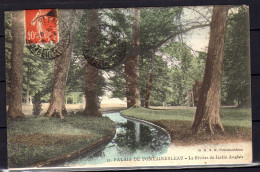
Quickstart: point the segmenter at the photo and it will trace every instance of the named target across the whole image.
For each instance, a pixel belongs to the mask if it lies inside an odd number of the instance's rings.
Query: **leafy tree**
[[[86,87],[89,83],[93,81],[91,78],[91,81],[87,83],[85,80],[85,76],[86,68],[89,64],[86,64],[86,60],[83,55],[82,51],[84,51],[83,48],[85,48],[86,41],[88,37],[88,28],[91,27],[88,21],[89,19],[89,11],[91,10],[83,10],[81,21],[80,20],[78,31],[75,37],[75,45],[73,51],[73,56],[71,59],[70,65],[70,69],[68,73],[68,76],[66,88],[66,94],[68,101],[71,96],[73,96],[75,92],[84,94],[86,99],[85,91],[86,93]],[[106,88],[106,84],[105,79],[103,76],[105,71],[99,70],[98,71],[96,95],[96,97],[97,106],[98,108],[99,101],[99,97],[103,95],[104,95],[105,90]],[[107,15],[100,12],[98,12],[98,15]],[[81,96],[81,100],[82,102],[82,98]]]
[[[12,44],[11,57],[10,82],[9,103],[8,113],[9,117],[14,118],[23,117],[24,115],[22,112],[22,71],[23,57],[24,37],[24,15],[23,11],[13,11],[12,14]]]
[[[154,67],[155,58],[157,58],[155,54],[160,48],[166,45],[171,41],[175,39],[178,35],[186,33],[191,30],[202,27],[209,26],[208,21],[204,22],[196,23],[197,24],[187,22],[185,25],[181,25],[179,20],[182,20],[180,19],[182,8],[155,8],[147,9],[149,8],[140,9],[140,51],[136,51],[128,41],[128,49],[131,50],[127,53],[127,57],[131,58],[131,53],[140,53],[139,62],[139,72],[140,78],[144,78],[146,79],[139,80],[139,84],[141,100],[143,103],[146,96],[147,103],[150,102],[149,97],[151,97],[153,88],[152,86],[154,74]],[[122,82],[125,82],[125,79],[119,78],[122,74],[118,71],[116,71],[116,77],[111,78],[112,84],[114,81],[114,86],[117,86],[113,90],[113,96],[120,96],[121,98],[125,95],[123,93]],[[131,40],[131,37],[129,35],[129,25],[125,24],[127,23],[131,24],[129,17],[124,20],[120,20],[115,17],[114,18],[121,27],[121,21],[123,26],[128,26],[128,29],[122,29],[126,35],[127,40]],[[123,15],[127,16],[128,12]]]
[[[229,18],[228,16],[227,30],[225,42],[224,54],[223,77],[222,96],[222,100],[224,104],[230,104],[228,105],[238,104],[238,106],[250,106],[250,93],[249,95],[250,85],[249,52],[249,30],[248,25],[249,21],[248,14],[248,8],[243,6],[238,8],[234,8],[239,11],[235,13],[230,13]]]
[[[33,98],[37,91],[42,97],[49,93],[50,93],[50,89],[46,90],[46,88],[50,87],[51,85],[50,79],[48,77],[52,75],[52,70],[50,70],[52,67],[53,63],[52,61],[40,58],[31,53],[28,48],[24,47],[23,71],[23,101],[26,101],[27,104],[29,104],[29,97]]]
[[[207,20],[198,22],[196,24],[192,24],[186,21],[185,24],[182,24],[181,14],[182,12],[182,8],[161,9],[159,8],[157,9],[144,9],[144,16],[145,20],[142,22],[143,28],[147,28],[146,32],[142,33],[141,46],[142,58],[146,58],[150,59],[149,61],[150,65],[149,70],[148,77],[146,85],[147,90],[146,91],[146,107],[149,107],[149,98],[148,94],[151,94],[150,86],[153,80],[151,76],[153,76],[154,62],[153,58],[156,52],[161,48],[169,43],[169,42],[174,40],[178,36],[186,33],[194,29],[204,27],[209,25]],[[142,25],[141,28],[142,31]]]
[[[132,32],[133,24],[133,9],[113,9],[109,10],[105,10],[104,15],[114,22],[109,23],[111,24],[119,29],[124,36],[124,39],[126,43],[127,48],[126,49],[126,56],[124,60],[133,55],[133,50]],[[104,70],[109,77],[109,81],[107,84],[107,89],[112,92],[112,97],[114,97],[119,98],[123,100],[126,96],[126,88],[125,71],[124,73],[125,68],[124,64],[120,64],[109,70]]]
[[[41,92],[42,100],[46,102],[49,100],[49,95],[47,95],[51,92],[52,70],[50,70],[52,67],[52,61],[46,60],[40,59],[42,58],[37,57],[33,54],[25,47],[23,49],[23,73],[22,71],[23,79],[23,92],[22,101],[24,102],[28,99],[29,95],[34,98],[34,94],[38,91]],[[12,40],[12,36],[11,32],[12,28],[12,20],[11,16],[12,16],[11,12],[5,12],[5,51],[6,67],[6,71],[7,93],[7,99],[9,102],[10,82],[11,62]],[[30,73],[30,75],[28,78],[28,73]]]
[[[113,69],[113,75],[109,75],[109,81],[108,85],[110,89],[109,89],[112,93],[111,97],[116,98],[120,98],[122,101],[125,97],[125,80],[123,71],[123,67],[121,65]]]
[[[171,42],[161,49],[161,55],[163,58],[162,62],[164,62],[164,66],[161,66],[161,69],[154,73],[157,73],[158,78],[155,78],[154,81],[159,80],[159,81],[159,83],[164,83],[162,87],[162,85],[155,86],[158,84],[153,83],[153,89],[160,92],[160,88],[168,91],[164,99],[164,101],[159,98],[158,104],[153,105],[162,105],[163,101],[168,104],[175,105],[185,105],[186,103],[187,91],[192,89],[192,86],[195,80],[201,80],[204,69],[204,59],[200,54],[204,53],[200,52],[197,58],[191,52],[190,48],[184,44],[180,42]],[[155,92],[150,93],[158,96],[154,96],[154,99],[158,99],[159,95]],[[164,78],[167,83],[160,80]],[[157,100],[151,100],[152,103]],[[156,62],[157,67],[158,62]]]
[[[176,65],[172,68],[171,72],[171,76],[172,84],[173,94],[171,94],[172,97],[171,104],[176,105],[183,105],[186,103],[185,99],[187,94],[187,90],[190,90],[194,79],[191,74],[193,73],[192,69],[196,69],[192,66],[192,62],[195,63],[194,61],[196,60],[191,53],[190,49],[187,48],[184,44],[176,42],[173,43],[170,43],[165,47],[164,52],[170,55],[170,58],[173,58]]]
[[[62,18],[66,23],[68,27],[68,31],[70,36],[70,40],[68,48],[57,58],[55,58],[54,63],[54,75],[52,91],[50,103],[50,105],[45,115],[45,116],[50,117],[54,115],[58,115],[62,119],[66,113],[65,102],[65,95],[67,76],[70,64],[70,62],[74,46],[75,37],[83,11],[81,10],[60,10],[59,12],[60,18]],[[60,32],[62,32],[61,29]]]
[[[153,74],[153,81],[151,86],[151,90],[153,90],[151,93],[150,101],[151,105],[162,105],[162,103],[167,101],[168,96],[172,94],[171,84],[172,84],[170,76],[170,70],[167,66],[167,62],[163,61],[161,56],[155,56],[154,59],[154,63],[157,65],[154,65]],[[141,72],[143,76],[144,80],[140,80],[140,84],[144,86],[142,87],[141,88],[142,92],[141,93],[142,97],[145,97],[147,94],[147,88],[146,86],[147,82],[146,77],[147,79],[147,71],[142,71],[146,69],[144,69],[142,68]],[[149,65],[146,66],[149,68]]]
[[[133,29],[132,33],[133,49],[132,55],[127,58],[124,63],[125,78],[126,90],[127,106],[128,108],[133,107],[139,107],[140,105],[140,99],[139,80],[139,58],[140,38],[140,13],[139,9],[135,8],[134,11],[133,24],[132,29]]]
[[[223,59],[224,49],[224,42],[226,29],[228,6],[213,6],[213,12],[210,30],[210,38],[208,51],[203,81],[200,92],[199,101],[196,111],[195,117],[191,129],[192,133],[201,133],[210,134],[223,133],[224,129],[221,123],[220,118],[220,95],[221,79]]]
[[[80,58],[76,56],[75,57],[75,53],[74,55],[71,59],[70,65],[70,69],[68,73],[67,83],[66,88],[66,93],[67,95],[72,92],[82,92],[83,94],[84,82],[84,71],[85,67],[84,62],[85,64],[85,60],[84,58]]]
[[[143,101],[145,98],[145,107],[149,108],[150,104],[150,97],[152,90],[152,84],[154,79],[152,78],[156,75],[154,75],[155,53],[157,49],[153,47],[159,42],[162,41],[176,30],[177,30],[177,22],[176,22],[180,17],[181,11],[182,13],[182,8],[169,8],[163,9],[165,8],[147,9],[145,8],[141,10],[141,50],[142,54],[141,58],[147,58],[146,63],[148,63],[149,64],[148,69],[148,74],[146,71],[146,76],[144,76],[146,82],[144,85],[145,89],[145,94],[142,98]]]
[[[99,69],[93,66],[87,61],[86,60],[85,72],[84,76],[85,84],[85,95],[86,103],[84,113],[85,111],[85,115],[90,116],[102,116],[101,112],[99,110],[97,94],[98,78]],[[98,10],[94,9],[88,11],[87,22],[88,27],[87,30],[87,44],[86,46],[92,47],[93,45],[97,43],[99,36],[100,33],[96,32],[91,32],[91,29],[93,29],[93,27],[98,27],[99,23],[99,19]]]

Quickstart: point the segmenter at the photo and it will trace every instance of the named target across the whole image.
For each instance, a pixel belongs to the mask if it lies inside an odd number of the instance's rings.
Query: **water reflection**
[[[135,122],[128,120],[126,121],[128,122],[121,124],[121,130],[125,132],[123,133],[118,133],[116,139],[115,137],[114,142],[118,145],[120,149],[127,149],[132,152],[136,152],[138,150],[142,150],[142,151],[147,153],[157,151],[164,150],[165,147],[167,147],[169,143],[166,135],[160,131],[154,128],[144,124],[142,124],[139,122]]]
[[[132,158],[137,157],[144,157],[159,156],[163,154],[167,151],[170,141],[168,135],[161,131],[149,125],[140,122],[129,120],[123,117],[118,113],[110,113],[103,115],[108,117],[116,123],[117,129],[116,133],[114,137],[108,144],[101,146],[93,151],[81,156],[58,165],[59,166],[77,166],[89,164],[98,164],[103,163],[109,161],[114,161],[117,159],[121,159],[126,161]]]

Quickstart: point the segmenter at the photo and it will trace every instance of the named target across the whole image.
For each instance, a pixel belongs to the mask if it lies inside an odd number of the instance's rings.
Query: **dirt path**
[[[196,109],[196,107],[181,106],[150,106],[150,109],[158,109],[165,110],[170,109],[168,110],[173,109]]]

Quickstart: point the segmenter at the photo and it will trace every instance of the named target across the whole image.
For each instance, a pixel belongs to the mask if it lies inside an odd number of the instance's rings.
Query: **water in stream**
[[[58,165],[59,166],[78,166],[90,164],[98,164],[106,162],[119,161],[127,161],[136,158],[151,157],[158,156],[162,155],[167,152],[170,141],[168,135],[160,130],[154,127],[141,122],[129,120],[123,117],[118,113],[110,113],[103,115],[108,117],[115,122],[117,127],[115,137],[107,144],[99,147],[93,151],[84,155],[84,154],[78,157]]]

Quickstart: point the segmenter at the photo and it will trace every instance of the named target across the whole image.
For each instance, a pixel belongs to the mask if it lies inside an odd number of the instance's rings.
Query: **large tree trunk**
[[[150,67],[148,75],[148,77],[146,85],[145,100],[145,108],[149,108],[150,106],[150,98],[152,89],[152,85],[154,73],[153,74],[154,66],[154,56],[152,56],[150,60],[150,64],[149,68]]]
[[[23,117],[24,115],[22,112],[22,70],[23,58],[24,38],[24,11],[13,11],[12,14],[12,34],[13,38],[12,45],[11,64],[10,83],[10,87],[9,104],[8,113],[9,117],[14,118]]]
[[[87,60],[86,62],[84,79],[85,81],[85,107],[85,115],[90,116],[102,116],[101,112],[99,110],[98,102],[97,98],[97,94],[98,74],[98,69],[95,67],[89,64]],[[98,32],[90,32],[90,29],[95,26],[98,27],[99,22],[98,15],[98,11],[93,9],[88,11],[88,20],[87,18],[88,29],[87,33],[88,45],[86,46],[93,46],[98,40]]]
[[[45,115],[46,116],[50,117],[54,115],[63,118],[65,114],[66,116],[65,99],[65,94],[67,77],[70,64],[70,59],[72,55],[74,45],[75,37],[75,36],[77,32],[80,20],[83,13],[83,11],[81,10],[59,10],[59,16],[63,21],[67,23],[68,29],[70,34],[70,38],[69,45],[63,54],[56,58],[55,57],[54,64],[54,76],[52,92],[51,98],[50,105]]]
[[[209,45],[204,75],[203,82],[200,92],[199,102],[197,108],[193,124],[191,128],[191,131],[196,134],[198,133],[211,134],[209,135],[220,133],[224,133],[224,129],[221,123],[220,118],[220,94],[221,80],[223,57],[224,41],[225,35],[227,15],[227,6],[213,6],[213,13],[212,17],[211,26]]]
[[[101,111],[100,113],[98,103],[97,96],[97,92],[98,74],[98,69],[95,67],[91,65],[86,61],[85,79],[85,83],[86,87],[85,92],[85,100],[86,98],[85,105],[85,115],[90,116],[102,116]]]
[[[127,108],[134,107],[140,107],[140,100],[139,81],[139,71],[138,67],[139,61],[139,57],[140,37],[140,14],[139,9],[134,9],[134,16],[133,31],[132,36],[134,48],[133,56],[128,57],[125,62],[125,73],[126,87],[127,107]]]

